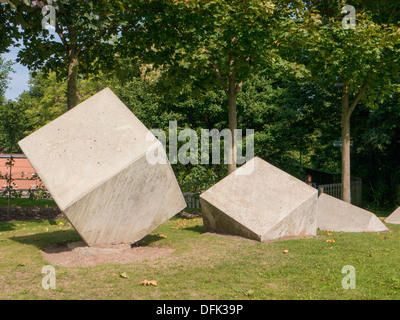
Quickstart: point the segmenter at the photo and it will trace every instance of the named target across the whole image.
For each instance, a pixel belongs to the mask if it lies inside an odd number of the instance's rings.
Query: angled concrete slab
[[[316,212],[317,190],[285,172],[277,168],[258,157],[255,157],[199,196],[203,215],[203,220],[206,231],[241,236],[263,242],[267,241],[316,236]]]
[[[148,164],[146,153],[160,143],[108,87],[19,142],[21,148],[61,209],[88,245],[92,246],[97,245],[136,242],[183,209],[186,204],[165,153],[160,156],[165,158],[165,164]]]
[[[388,231],[387,227],[382,223],[376,215],[368,211],[346,202],[326,194],[322,193],[319,197],[317,203],[317,225],[320,230],[325,230],[349,232],[379,232]]]
[[[387,223],[394,224],[400,224],[400,207],[398,207],[392,214],[385,219],[386,224]]]

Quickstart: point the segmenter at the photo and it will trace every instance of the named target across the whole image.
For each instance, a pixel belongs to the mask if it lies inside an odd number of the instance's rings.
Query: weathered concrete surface
[[[105,244],[128,243],[137,241],[186,207],[184,199],[170,165],[164,152],[165,164],[152,165],[147,162],[146,153],[159,142],[122,102],[121,102],[108,87],[19,142],[21,148],[61,209],[88,245],[92,246]]]
[[[255,157],[247,163],[206,191],[200,197],[204,224],[206,231],[240,236],[264,242],[265,241],[280,240],[292,238],[309,237],[316,235],[316,212],[317,190],[294,177],[259,158]]]
[[[386,224],[387,223],[394,224],[400,224],[400,207],[398,207],[390,216],[385,219]]]
[[[379,232],[388,231],[387,227],[381,222],[377,216],[370,212],[329,195],[322,193],[319,197],[317,203],[317,225],[320,230],[325,230],[349,232]]]

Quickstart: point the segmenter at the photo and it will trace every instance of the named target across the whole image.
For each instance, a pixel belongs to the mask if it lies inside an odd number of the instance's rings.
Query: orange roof
[[[14,165],[12,168],[12,178],[17,186],[17,189],[25,189],[36,188],[39,183],[40,183],[38,179],[32,179],[36,174],[28,159],[24,158],[14,158]],[[5,158],[1,157],[0,160],[0,172],[1,176],[5,177],[5,174],[9,174],[10,168],[6,166],[6,163],[9,162],[9,158]],[[7,182],[4,178],[0,177],[0,189],[2,189],[6,186]]]

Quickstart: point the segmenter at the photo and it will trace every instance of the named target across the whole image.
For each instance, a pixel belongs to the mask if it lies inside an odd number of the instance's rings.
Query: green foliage
[[[17,60],[34,71],[55,72],[61,77],[67,77],[69,51],[76,51],[80,56],[80,71],[82,75],[97,73],[101,67],[110,70],[114,67],[115,57],[114,45],[110,42],[118,32],[118,23],[117,19],[120,1],[107,2],[101,1],[68,1],[60,0],[55,3],[57,7],[56,14],[56,32],[52,33],[42,27],[42,17],[41,8],[37,6],[28,7],[20,0],[15,13],[19,17],[18,21],[23,30],[22,37],[24,46],[19,53]]]
[[[40,74],[35,77],[31,77],[29,81],[30,89],[22,93],[19,98],[17,104],[24,111],[27,121],[25,130],[25,134],[31,133],[61,115],[67,111],[65,90],[66,86],[65,83],[57,82],[55,72],[48,75]]]
[[[400,167],[398,161],[400,154],[399,142],[400,140],[400,95],[397,93],[387,97],[384,106],[380,108],[372,109],[362,108],[357,116],[355,127],[356,132],[355,135],[356,152],[354,152],[353,158],[357,165],[354,169],[358,176],[364,177],[365,185],[365,200],[373,203],[377,206],[391,206],[394,204],[400,204]]]
[[[0,56],[0,104],[4,103],[5,97],[4,97],[6,89],[8,88],[9,80],[9,76],[12,71],[12,62],[10,61],[5,61],[5,59],[4,58]]]
[[[331,144],[340,137],[341,100],[342,88],[335,83],[349,83],[352,101],[363,84],[368,83],[368,87],[351,120],[354,145],[352,152],[353,175],[362,177],[366,183],[366,199],[381,203],[400,201],[398,189],[400,172],[396,162],[398,155],[398,111],[399,47],[399,6],[394,1],[356,0],[350,3],[356,7],[357,21],[356,30],[344,30],[341,26],[343,1],[284,1],[155,0],[151,1],[57,1],[57,29],[54,35],[41,27],[41,8],[25,6],[21,0],[14,9],[4,4],[0,5],[0,17],[7,17],[0,25],[0,52],[19,36],[23,38],[24,47],[18,60],[33,71],[29,88],[14,104],[0,101],[0,147],[18,152],[17,141],[67,111],[67,74],[71,49],[79,53],[79,76],[77,80],[77,95],[80,102],[109,86],[148,128],[158,128],[167,132],[167,152],[169,139],[168,130],[169,121],[177,121],[178,129],[191,128],[200,134],[200,129],[224,129],[229,126],[227,114],[228,96],[233,84],[238,114],[238,129],[255,129],[255,154],[297,176],[302,174],[296,167],[300,162],[300,156],[303,165],[340,174],[340,149]],[[226,165],[175,164],[173,168],[183,191],[205,190],[225,175]],[[10,66],[0,60],[0,98],[4,93]],[[13,24],[21,26],[23,31],[20,35],[12,29]]]
[[[9,47],[14,44],[18,34],[16,26],[12,23],[13,19],[13,14],[11,10],[10,5],[2,2],[0,4],[0,53],[7,52]]]
[[[17,142],[24,137],[24,131],[26,119],[25,117],[24,110],[20,108],[18,104],[12,101],[7,101],[6,103],[0,106],[0,145],[3,150],[8,153],[16,153],[20,151]]]
[[[176,1],[159,0],[150,2],[151,9],[147,11],[148,15],[143,23],[146,31],[143,35],[151,48],[145,53],[143,58],[158,67],[162,67],[161,72],[163,84],[171,91],[179,94],[188,82],[196,92],[207,92],[217,87],[227,94],[234,89],[237,95],[240,91],[241,83],[251,75],[265,69],[270,66],[292,70],[294,75],[300,76],[304,68],[282,58],[279,52],[289,46],[290,31],[295,31],[297,27],[295,20],[298,11],[293,10],[301,8],[301,1],[291,1],[291,5],[287,7],[288,1],[207,1],[186,1],[182,0]],[[128,55],[136,51],[135,40],[135,24],[130,22],[122,31],[122,45],[124,54]]]
[[[398,28],[394,25],[379,24],[374,22],[369,14],[365,12],[358,12],[356,29],[343,29],[340,11],[332,18],[325,17],[326,23],[321,22],[311,27],[311,21],[306,21],[309,25],[308,33],[311,39],[302,58],[312,70],[314,79],[318,80],[318,85],[328,90],[337,83],[349,83],[350,91],[355,96],[364,83],[368,83],[368,90],[364,96],[364,103],[374,106],[374,102],[379,95],[392,90],[392,79],[396,79],[399,73],[400,41],[400,33]],[[311,13],[309,20],[316,21],[320,15]]]

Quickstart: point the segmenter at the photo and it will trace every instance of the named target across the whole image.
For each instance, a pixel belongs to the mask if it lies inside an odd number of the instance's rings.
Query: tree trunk
[[[343,83],[342,106],[342,116],[341,120],[342,140],[342,172],[341,176],[342,180],[342,200],[349,203],[351,202],[351,182],[350,159],[350,120],[351,114],[349,111],[349,87],[348,83]]]
[[[232,79],[229,84],[228,95],[228,112],[229,130],[230,128],[232,138],[231,143],[231,147],[229,150],[228,173],[229,174],[233,173],[236,169],[236,163],[237,149],[236,144],[235,131],[237,128],[237,120],[236,101],[237,95],[235,83]]]
[[[78,70],[79,64],[78,55],[72,51],[72,52],[69,53],[68,66],[67,90],[67,98],[68,110],[70,110],[78,104],[77,86],[78,74]]]

